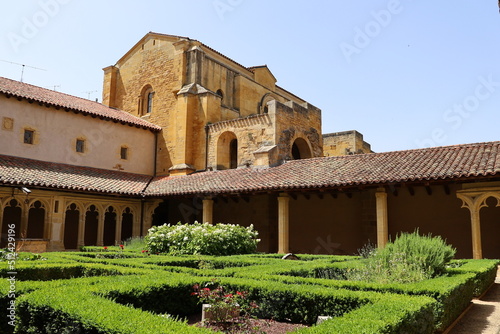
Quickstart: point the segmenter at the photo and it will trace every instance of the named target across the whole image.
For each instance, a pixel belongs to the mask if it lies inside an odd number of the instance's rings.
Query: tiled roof
[[[75,191],[103,193],[113,195],[130,195],[135,196],[140,195],[151,179],[151,176],[93,168],[46,162],[10,156],[0,155],[0,184],[9,185],[16,185],[30,187],[37,187]]]
[[[423,149],[333,157],[316,158],[290,161],[278,167],[259,169],[250,168],[204,172],[183,176],[155,178],[146,191],[147,196],[231,193],[240,193],[310,189],[326,189],[355,187],[365,185],[377,186],[377,185],[474,178],[485,176],[500,176],[500,142],[483,143],[440,147]]]
[[[39,161],[29,159],[0,155],[0,184],[38,187],[71,191],[92,192],[107,194],[151,197],[214,194],[232,194],[274,191],[284,191],[346,188],[362,186],[377,186],[391,184],[480,179],[484,177],[500,177],[500,142],[491,142],[413,150],[334,157],[316,158],[290,161],[280,166],[269,168],[248,168],[195,173],[187,176],[157,177],[152,180],[150,176],[123,172]]]
[[[100,103],[58,92],[31,85],[2,77],[0,77],[0,92],[8,96],[14,96],[20,98],[53,106],[57,108],[62,108],[87,115],[98,117],[102,119],[129,125],[157,132],[161,131],[161,127],[134,116],[126,112],[108,107]]]

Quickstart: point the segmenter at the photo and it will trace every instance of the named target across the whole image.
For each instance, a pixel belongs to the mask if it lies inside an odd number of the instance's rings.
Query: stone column
[[[23,238],[21,239],[27,238],[28,224],[28,220],[30,207],[29,203],[22,203],[21,206],[22,207],[21,222],[20,236],[19,237],[15,236],[18,238]]]
[[[52,208],[46,210],[45,222],[44,231],[44,239],[49,239],[49,244],[47,249],[51,251],[57,251],[64,250],[65,212],[64,202],[64,197],[54,197],[52,201]]]
[[[376,198],[376,205],[377,227],[377,244],[378,248],[384,248],[388,241],[388,227],[387,198],[387,194],[384,188],[378,188],[375,194]]]
[[[213,199],[210,197],[208,197],[203,199],[203,223],[208,223],[213,224]]]
[[[288,194],[284,193],[281,193],[278,198],[278,253],[284,254],[289,253],[289,202],[290,198]]]
[[[104,242],[103,244],[104,223],[105,215],[106,211],[102,210],[100,210],[98,216],[98,222],[97,241],[97,246],[103,246]]]
[[[473,257],[473,259],[482,259],[482,246],[481,237],[480,218],[479,209],[475,207],[471,208],[470,206],[469,208],[471,216],[472,239]]]
[[[81,247],[85,245],[84,241],[85,231],[85,223],[86,211],[82,210],[80,210],[81,209],[77,207],[77,210],[79,210],[79,217],[78,234],[78,247]]]
[[[116,218],[115,222],[116,226],[115,231],[115,242],[118,242],[120,245],[122,242],[121,238],[122,224],[123,212],[121,212],[117,210],[116,213]]]

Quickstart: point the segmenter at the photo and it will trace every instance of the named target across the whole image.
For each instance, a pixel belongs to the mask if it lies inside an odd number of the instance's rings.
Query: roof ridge
[[[97,116],[107,120],[114,121],[138,127],[152,131],[161,131],[161,127],[142,119],[123,110],[111,107],[98,102],[75,96],[70,94],[56,91],[31,84],[18,81],[8,78],[0,76],[0,92],[7,95],[11,95],[23,98],[29,101],[35,101],[49,105],[68,109],[83,113]]]
[[[429,151],[434,150],[451,149],[468,147],[477,146],[491,145],[496,144],[500,144],[500,141],[491,141],[487,142],[481,142],[461,144],[455,144],[439,146],[419,148],[408,149],[402,150],[397,150],[381,152],[377,152],[369,153],[370,154],[380,155],[381,154],[403,153],[415,151]],[[355,156],[360,154],[355,154],[353,155],[347,155],[350,156]]]
[[[101,103],[91,100],[67,93],[61,92],[54,90],[53,90],[32,84],[0,76],[0,79],[4,79],[10,81],[19,85],[24,85],[34,87],[32,88],[43,90],[52,94],[59,94],[82,100],[82,101],[95,103],[109,108],[112,108]],[[0,90],[4,90],[2,86],[0,86]],[[116,109],[114,110],[118,110],[120,109]]]

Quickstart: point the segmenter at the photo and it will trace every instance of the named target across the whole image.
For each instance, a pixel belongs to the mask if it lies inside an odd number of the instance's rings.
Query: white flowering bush
[[[166,224],[161,226],[155,226],[148,230],[148,234],[145,238],[148,250],[152,253],[165,253],[177,255],[184,254],[192,254],[215,255],[217,256],[255,253],[260,239],[257,239],[259,233],[251,226],[247,227],[231,224],[219,224],[213,225],[206,223],[203,224],[195,222],[194,224],[183,224],[179,223],[175,225]]]

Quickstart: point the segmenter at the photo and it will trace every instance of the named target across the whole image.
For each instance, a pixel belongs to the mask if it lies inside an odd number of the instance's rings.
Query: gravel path
[[[472,300],[472,305],[466,313],[456,324],[453,328],[445,333],[448,334],[500,334],[500,266],[495,283],[484,296],[479,299]]]

